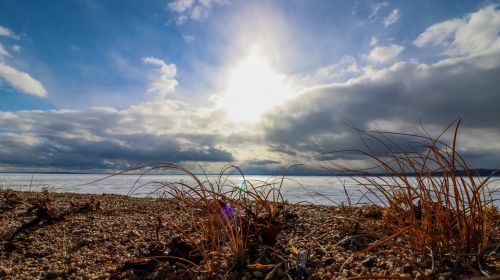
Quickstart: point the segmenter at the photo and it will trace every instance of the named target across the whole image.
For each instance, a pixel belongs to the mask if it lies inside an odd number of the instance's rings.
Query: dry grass
[[[150,248],[161,248],[170,247],[169,252],[157,251],[162,256],[183,260],[195,270],[208,272],[219,273],[233,269],[237,267],[244,268],[248,263],[252,248],[248,246],[249,242],[272,245],[280,232],[280,220],[284,218],[283,199],[281,192],[282,180],[267,182],[251,182],[244,179],[244,175],[238,167],[229,165],[223,168],[215,180],[210,181],[207,175],[204,180],[181,166],[173,164],[163,164],[150,167],[148,171],[160,169],[168,169],[177,171],[189,177],[195,183],[179,182],[150,182],[144,185],[136,185],[131,189],[130,194],[138,189],[146,186],[154,189],[153,193],[160,194],[160,199],[164,198],[165,203],[174,204],[175,208],[181,210],[181,215],[175,220],[163,220],[166,224],[178,234],[167,246],[150,245]],[[230,175],[240,175],[243,179],[242,184],[236,185],[228,179]],[[179,246],[180,241],[188,254],[176,252],[175,247]],[[160,242],[159,229],[162,225],[158,225],[156,243]],[[158,212],[158,217],[163,216]]]
[[[451,135],[451,144],[441,142],[440,137],[434,138],[427,135],[381,132],[362,132],[368,151],[359,150],[341,151],[341,153],[349,153],[367,158],[374,163],[374,172],[347,170],[356,174],[352,178],[374,195],[385,205],[384,220],[387,225],[392,227],[403,244],[415,252],[431,255],[433,262],[448,260],[472,265],[487,274],[483,266],[488,253],[495,249],[495,244],[491,244],[491,236],[500,229],[494,219],[499,216],[492,197],[492,192],[497,191],[487,188],[492,176],[483,178],[476,175],[466,161],[457,151],[457,134],[461,120],[457,120]],[[400,144],[390,140],[390,136],[410,138],[411,141]],[[366,143],[373,140],[377,147],[377,151]],[[335,168],[346,170],[345,167],[335,166]],[[389,176],[376,175],[387,172]]]

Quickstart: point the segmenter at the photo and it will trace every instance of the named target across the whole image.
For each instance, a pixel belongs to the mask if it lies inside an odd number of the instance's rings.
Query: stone
[[[405,273],[411,273],[413,271],[413,267],[408,263],[404,265],[402,271]]]
[[[59,273],[56,271],[48,271],[46,274],[46,278],[49,279],[56,279],[58,277]]]
[[[263,278],[264,276],[264,274],[260,271],[254,271],[253,274],[254,277],[259,278]]]
[[[371,257],[370,257],[366,258],[366,259],[362,261],[362,265],[365,267],[369,268],[373,267],[375,263],[375,259]]]
[[[70,267],[69,269],[68,267],[67,274],[69,274],[69,275],[77,273],[79,269],[78,267]]]
[[[335,259],[330,257],[323,257],[321,260],[324,265],[329,266],[335,263]]]

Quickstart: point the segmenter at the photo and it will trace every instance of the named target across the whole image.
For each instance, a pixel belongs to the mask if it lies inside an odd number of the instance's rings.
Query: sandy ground
[[[116,195],[90,195],[59,193],[44,194],[40,193],[0,190],[0,279],[240,279],[336,279],[388,275],[392,277],[378,279],[465,279],[479,277],[480,273],[475,269],[459,263],[433,261],[430,254],[419,254],[409,251],[395,239],[388,245],[382,245],[364,252],[365,248],[391,235],[391,231],[381,220],[382,210],[373,206],[358,207],[354,208],[310,205],[285,205],[287,217],[279,226],[281,230],[275,243],[264,246],[257,241],[248,243],[249,247],[254,246],[251,255],[243,262],[251,266],[232,267],[225,259],[212,274],[193,267],[185,262],[171,258],[145,258],[144,253],[153,244],[167,244],[165,255],[172,255],[172,244],[187,236],[180,236],[172,225],[188,228],[191,221],[182,213],[183,209],[164,199],[138,198]],[[489,255],[487,270],[491,275],[500,275],[500,262],[497,250]],[[308,257],[305,271],[297,267],[297,252],[301,250],[307,250]],[[266,265],[260,267],[251,265],[256,263]],[[192,238],[203,238],[193,233]],[[497,236],[491,242],[499,242]],[[159,219],[163,222],[158,228]]]

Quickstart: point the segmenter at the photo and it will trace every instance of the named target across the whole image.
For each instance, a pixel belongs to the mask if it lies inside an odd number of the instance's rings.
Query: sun
[[[222,94],[216,101],[218,107],[226,111],[227,115],[231,121],[236,122],[253,123],[259,121],[262,114],[268,111],[294,96],[294,92],[291,86],[286,81],[285,76],[277,72],[267,58],[260,52],[254,50],[238,62],[229,73],[225,81],[225,88]]]

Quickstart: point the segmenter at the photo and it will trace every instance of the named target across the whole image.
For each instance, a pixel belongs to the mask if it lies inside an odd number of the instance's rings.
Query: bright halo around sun
[[[259,121],[262,114],[270,110],[275,106],[280,104],[294,96],[294,92],[291,86],[286,83],[284,75],[278,73],[272,66],[266,57],[258,51],[252,51],[248,55],[238,62],[229,74],[226,81],[226,86],[224,92],[216,101],[218,107],[226,111],[230,120],[236,122],[242,122],[251,123]]]

